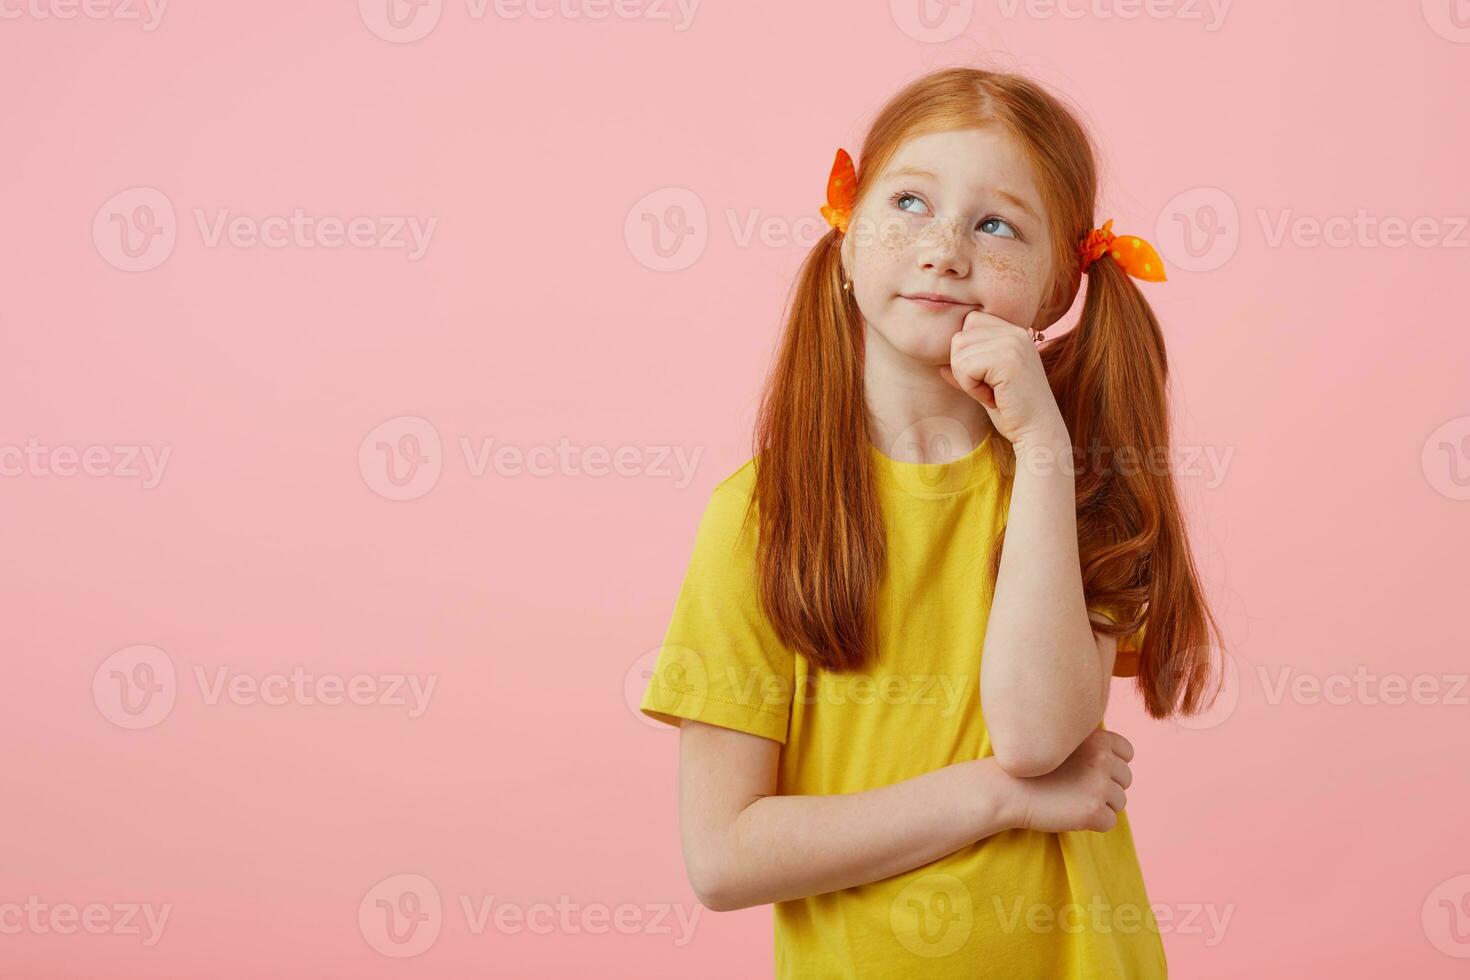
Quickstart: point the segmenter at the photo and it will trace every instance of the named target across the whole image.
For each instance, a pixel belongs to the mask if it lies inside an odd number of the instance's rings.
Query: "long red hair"
[[[759,514],[758,573],[761,601],[776,633],[816,668],[840,673],[860,668],[876,655],[873,602],[886,565],[886,538],[873,466],[863,384],[863,323],[854,298],[841,288],[840,233],[832,228],[814,247],[801,267],[755,426],[756,482],[750,505]],[[1118,609],[1126,618],[1099,631],[1126,636],[1147,620],[1136,681],[1150,716],[1198,713],[1212,672],[1209,637],[1220,632],[1205,602],[1190,552],[1172,474],[1167,467],[1095,465],[1076,466],[1077,521],[1085,601]],[[1031,162],[1056,246],[1054,288],[1069,306],[1082,279],[1076,245],[1094,225],[1097,183],[1093,149],[1084,128],[1059,100],[1022,75],[951,67],[925,75],[902,89],[879,113],[862,146],[857,177],[857,203],[903,141],[924,133],[998,124],[1019,140]],[[1150,458],[1169,445],[1165,340],[1151,308],[1130,277],[1106,254],[1087,269],[1087,292],[1076,328],[1043,344],[1039,353],[1075,448],[1090,462],[1125,446]],[[1014,477],[1014,453],[999,433],[994,435],[1004,495]],[[1004,540],[1003,526],[995,539],[988,585],[993,596]]]

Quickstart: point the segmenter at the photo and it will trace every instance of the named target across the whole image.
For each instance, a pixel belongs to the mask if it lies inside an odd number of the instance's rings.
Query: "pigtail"
[[[1160,719],[1176,712],[1193,715],[1206,706],[1205,692],[1212,673],[1211,634],[1218,642],[1219,630],[1209,612],[1189,548],[1171,462],[1166,350],[1160,325],[1137,283],[1106,253],[1088,266],[1083,310],[1075,328],[1042,349],[1048,379],[1073,441],[1076,461],[1077,519],[1084,589],[1089,606],[1104,605],[1117,609],[1122,618],[1116,626],[1097,629],[1124,637],[1146,624],[1139,653],[1138,686],[1149,715]]]
[[[863,388],[861,319],[851,292],[842,288],[841,234],[833,229],[813,249],[802,265],[792,294],[786,327],[769,377],[755,427],[756,482],[751,502],[759,512],[758,558],[760,600],[777,635],[817,667],[837,672],[859,668],[877,653],[874,601],[886,562],[886,541],[879,498],[869,455],[870,440]]]

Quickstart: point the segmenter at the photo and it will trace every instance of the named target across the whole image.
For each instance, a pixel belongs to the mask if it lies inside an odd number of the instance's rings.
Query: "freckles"
[[[896,256],[906,250],[912,245],[914,238],[913,234],[901,224],[893,222],[886,222],[880,227],[876,245],[891,256]]]
[[[987,251],[980,254],[980,260],[1000,281],[1014,285],[1024,285],[1029,278],[1027,269],[1013,257]]]

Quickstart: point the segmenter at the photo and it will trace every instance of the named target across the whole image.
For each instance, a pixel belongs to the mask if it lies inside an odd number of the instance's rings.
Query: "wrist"
[[[981,837],[1007,830],[1022,828],[1025,823],[1025,808],[1020,781],[1001,768],[994,755],[972,761],[976,785],[972,798],[977,801],[977,811],[973,817]]]
[[[1019,433],[1012,445],[1018,449],[1025,447],[1033,447],[1052,450],[1064,449],[1070,451],[1072,445],[1069,431],[1064,420],[1059,412],[1055,412],[1051,417],[1043,420]]]
[[[1074,481],[1077,463],[1075,450],[1064,427],[1059,433],[1055,430],[1037,432],[1013,444],[1017,477],[1027,476],[1051,479],[1061,478]]]

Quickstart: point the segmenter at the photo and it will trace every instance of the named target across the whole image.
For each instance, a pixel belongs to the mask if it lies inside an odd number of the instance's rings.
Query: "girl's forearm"
[[[992,756],[951,765],[873,790],[834,795],[791,795],[762,797],[745,808],[733,823],[715,887],[705,903],[714,910],[723,911],[800,898],[869,883],[927,864],[964,846],[1019,824],[1012,779],[1001,770]]]
[[[981,665],[982,705],[995,753],[1006,771],[1019,776],[1041,775],[1060,764],[1103,719],[1101,667],[1084,600],[1076,526],[1075,481],[1070,440],[1064,433],[1015,447],[1017,463],[1000,569],[988,622]]]

